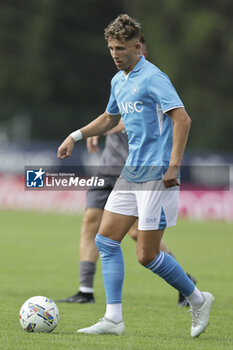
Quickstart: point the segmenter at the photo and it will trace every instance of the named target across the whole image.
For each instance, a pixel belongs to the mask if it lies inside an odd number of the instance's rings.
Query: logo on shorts
[[[26,173],[26,186],[29,187],[33,188],[33,187],[37,188],[40,187],[44,187],[44,176],[45,172],[44,172],[41,167],[39,170],[27,170]]]
[[[156,222],[156,218],[146,218],[146,223],[155,223]]]

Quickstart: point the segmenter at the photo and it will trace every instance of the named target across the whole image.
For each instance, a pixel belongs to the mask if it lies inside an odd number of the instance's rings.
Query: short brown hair
[[[140,31],[141,25],[129,16],[126,14],[120,14],[115,20],[110,23],[106,29],[105,28],[104,35],[106,40],[113,39],[121,41],[125,41],[130,40],[134,38],[140,38]]]

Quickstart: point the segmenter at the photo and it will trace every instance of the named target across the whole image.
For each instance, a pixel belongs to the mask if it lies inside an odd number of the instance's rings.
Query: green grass
[[[95,291],[96,303],[89,305],[76,305],[58,304],[60,312],[60,322],[52,334],[33,334],[24,332],[20,326],[18,318],[19,309],[25,300],[34,295],[45,295],[54,300],[74,294],[78,287],[78,247],[81,218],[74,215],[15,212],[1,211],[0,216],[0,238],[0,349],[20,350],[99,349],[146,349],[183,350],[201,349],[211,350],[232,349],[233,340],[232,293],[233,289],[232,268],[233,224],[218,222],[204,222],[200,223],[183,221],[179,221],[177,226],[168,230],[165,235],[165,241],[183,267],[198,279],[198,285],[201,290],[209,290],[215,295],[216,301],[211,316],[210,325],[202,336],[196,339],[190,337],[191,316],[186,309],[176,307],[177,292],[156,276],[139,265],[136,260],[135,243],[127,236],[122,245],[124,254],[126,271],[123,296],[123,308],[126,333],[123,337],[109,336],[92,336],[76,334],[76,329],[94,324],[105,313],[105,299],[99,261],[95,281]]]

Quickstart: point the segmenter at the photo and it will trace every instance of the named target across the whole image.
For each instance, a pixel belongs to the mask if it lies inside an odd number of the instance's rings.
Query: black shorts
[[[113,188],[118,177],[119,176],[100,176],[105,180],[104,182],[104,186],[100,188],[91,188],[87,191],[86,204],[85,209],[90,208],[95,208],[104,209],[107,199]]]

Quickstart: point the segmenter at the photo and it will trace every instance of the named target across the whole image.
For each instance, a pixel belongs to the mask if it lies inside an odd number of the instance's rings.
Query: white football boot
[[[208,325],[210,310],[215,300],[214,296],[211,293],[207,292],[202,292],[202,293],[204,300],[203,304],[198,308],[191,308],[192,316],[191,336],[194,337],[198,337],[205,330]]]
[[[78,333],[91,334],[106,334],[119,335],[123,335],[125,331],[125,326],[123,321],[118,323],[116,323],[106,318],[102,318],[95,324],[87,328],[85,328],[77,330]]]

